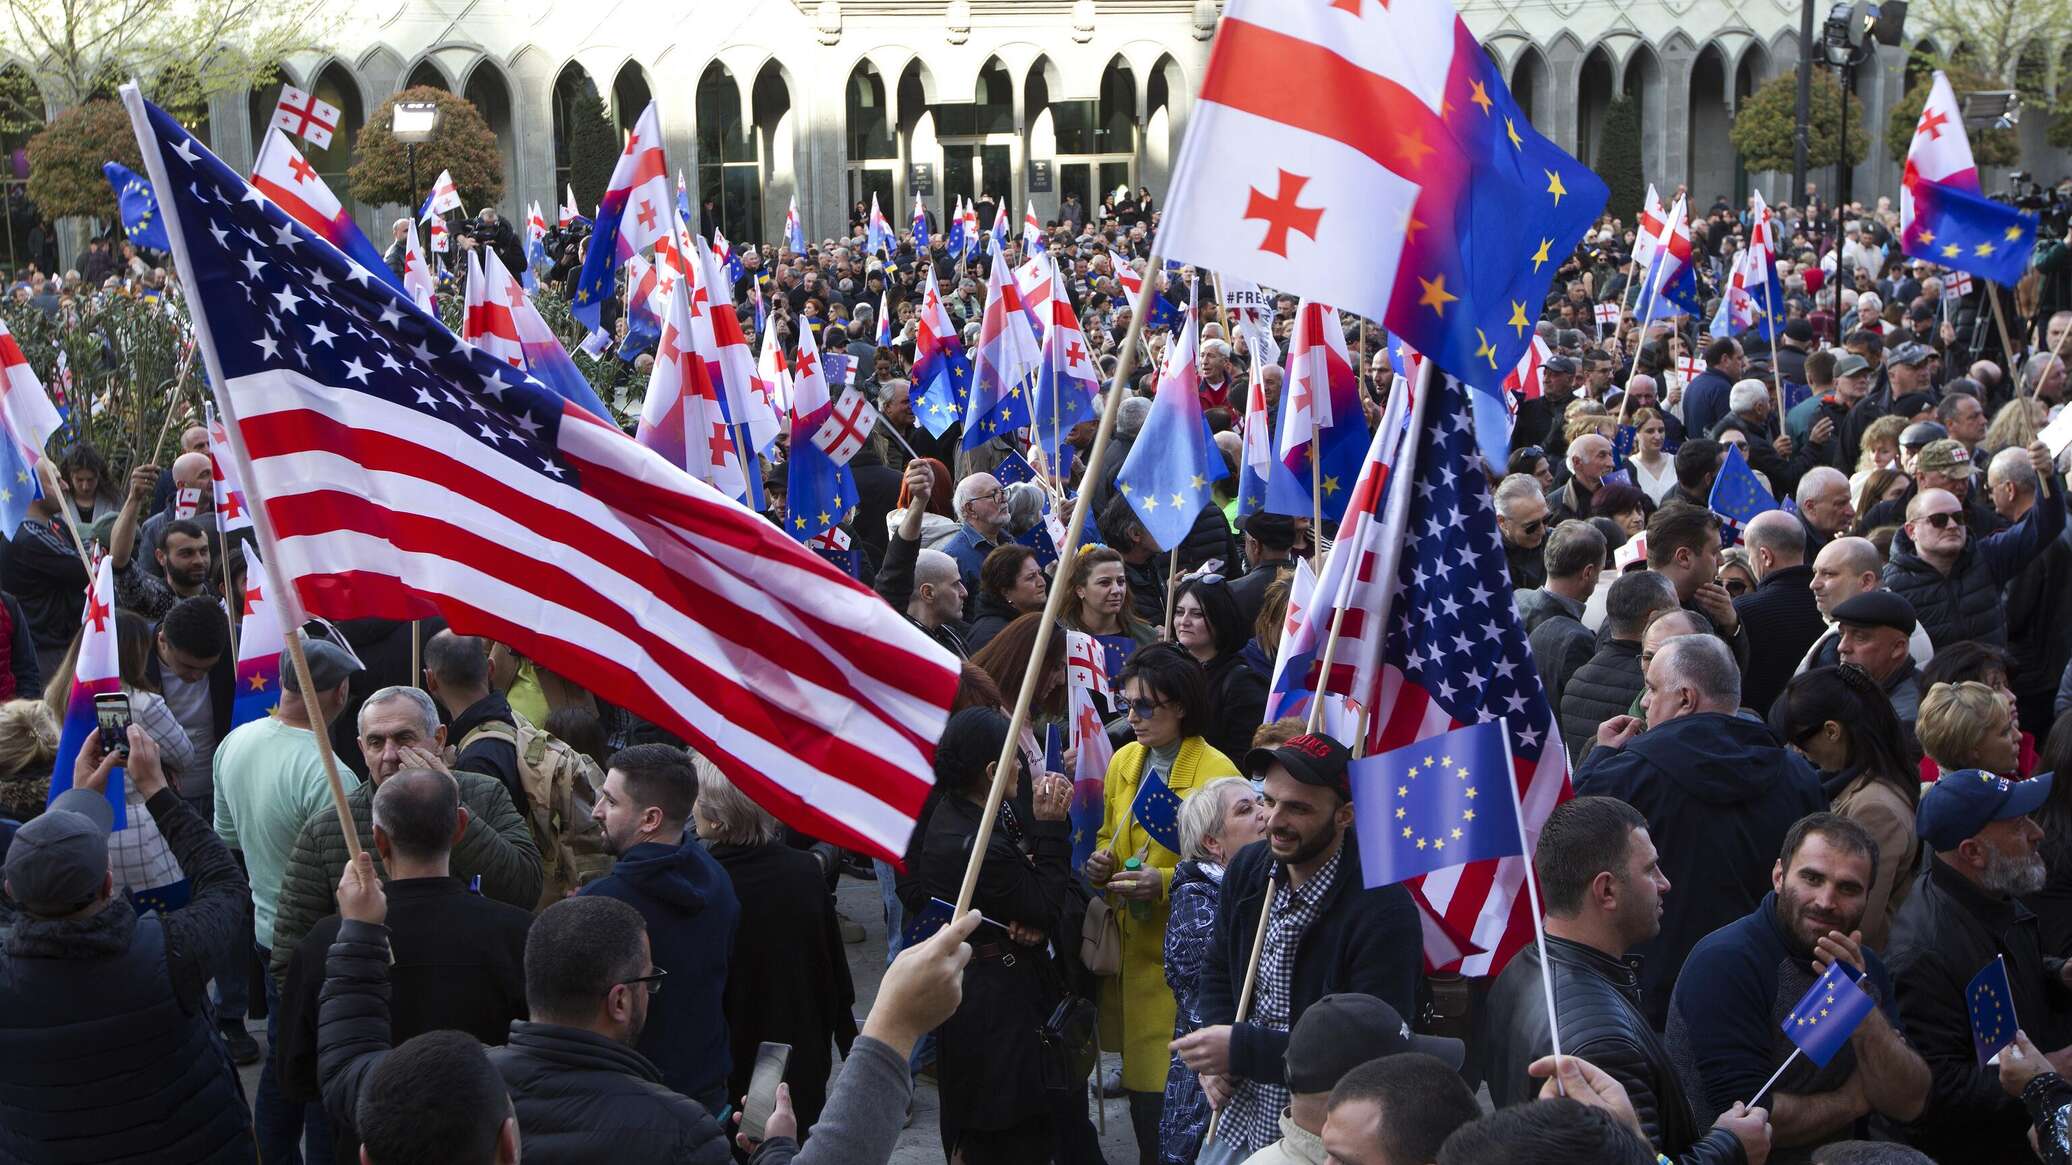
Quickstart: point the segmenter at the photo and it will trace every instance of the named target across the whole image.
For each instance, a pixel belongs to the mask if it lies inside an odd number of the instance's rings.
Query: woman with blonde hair
[[[59,743],[59,722],[44,702],[28,699],[14,699],[0,705],[0,817],[23,822],[41,813],[48,799],[48,790]]]
[[[1922,695],[1916,720],[1916,735],[1924,751],[1942,773],[1978,769],[2012,779],[2018,775],[2019,739],[2011,707],[2003,695],[1983,682],[1936,683]]]
[[[1974,459],[1975,464],[2004,449],[2011,448],[2025,448],[2036,440],[2048,417],[2048,408],[2043,402],[2032,397],[2019,397],[2002,406],[1992,419],[1980,444],[1979,453]]]

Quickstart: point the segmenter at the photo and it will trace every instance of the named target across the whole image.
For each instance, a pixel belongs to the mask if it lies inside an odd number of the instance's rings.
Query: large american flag
[[[1366,749],[1368,756],[1501,716],[1507,722],[1524,827],[1533,844],[1553,807],[1572,796],[1567,759],[1515,611],[1505,558],[1475,436],[1465,387],[1452,377],[1434,374],[1420,423],[1411,426],[1417,437],[1414,459],[1399,459],[1396,482],[1411,486],[1388,634],[1383,644],[1381,689]],[[1412,884],[1425,914],[1426,960],[1439,967],[1461,958],[1465,975],[1493,974],[1534,935],[1529,899],[1522,891],[1525,859],[1512,857],[1475,862],[1429,874]]]
[[[760,804],[806,833],[896,861],[904,850],[929,783],[932,752],[955,687],[956,662],[909,622],[770,524],[489,353],[466,344],[393,288],[286,216],[165,114],[126,86],[124,92],[218,394],[273,564],[292,584],[283,602],[329,618],[444,616],[458,632],[490,636],[688,740]]]

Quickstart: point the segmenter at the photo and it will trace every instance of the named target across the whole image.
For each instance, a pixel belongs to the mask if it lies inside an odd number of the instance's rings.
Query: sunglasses
[[[1941,530],[1946,529],[1954,525],[1962,525],[1962,518],[1957,512],[1945,511],[1925,514],[1920,518],[1936,529]]]
[[[1539,445],[1533,445],[1522,448],[1514,454],[1514,458],[1521,457],[1529,462],[1536,461],[1545,456],[1545,449]]]
[[[1738,597],[1748,593],[1751,588],[1746,582],[1736,579],[1723,580],[1721,585],[1730,596]]]
[[[658,967],[648,975],[632,979],[620,981],[616,985],[644,985],[649,996],[653,996],[659,993],[662,987],[662,981],[667,975],[667,971]]]
[[[1537,534],[1546,524],[1546,519],[1542,518],[1520,524],[1521,533],[1528,535]]]
[[[1139,719],[1147,720],[1155,716],[1159,710],[1167,705],[1170,701],[1161,701],[1148,698],[1139,698],[1132,700],[1124,699],[1123,704],[1125,710]]]

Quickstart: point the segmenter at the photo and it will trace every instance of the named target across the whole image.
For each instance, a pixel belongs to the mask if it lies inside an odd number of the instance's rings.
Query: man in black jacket
[[[255,1154],[251,1117],[234,1063],[211,1029],[205,984],[235,943],[249,886],[226,846],[166,785],[155,740],[139,725],[130,726],[127,754],[103,754],[98,734],[89,735],[72,774],[74,786],[17,831],[5,858],[4,886],[20,911],[0,953],[0,1157],[9,1160],[172,1160],[215,1163],[251,1162]],[[114,883],[108,855],[112,810],[103,790],[115,766],[122,763],[192,889],[185,907],[139,915]],[[107,1101],[82,1112],[83,1095]]]
[[[458,635],[448,629],[433,635],[424,645],[424,686],[451,720],[448,735],[456,750],[453,768],[495,777],[505,786],[521,816],[530,812],[516,750],[516,720],[506,697],[491,688],[488,645],[481,637]]]
[[[388,969],[392,1034],[398,1042],[435,1029],[457,1029],[488,1045],[501,1045],[512,1022],[525,1020],[524,947],[532,917],[529,911],[474,893],[450,872],[451,849],[465,828],[455,778],[433,769],[400,771],[379,784],[373,798],[374,842],[389,880],[384,889],[393,957]],[[318,1010],[326,960],[343,920],[333,914],[317,923],[294,949],[280,995],[279,1054],[282,1093],[298,1103],[321,1100],[318,1070]],[[351,1123],[333,1123],[334,1143],[342,1160],[356,1160],[358,1138]]]
[[[1261,511],[1248,516],[1243,527],[1243,551],[1249,570],[1244,576],[1230,579],[1229,591],[1236,600],[1245,628],[1253,627],[1264,604],[1266,590],[1276,580],[1289,576],[1295,565],[1293,554],[1297,533],[1295,520],[1289,516]]]
[[[1352,992],[1376,996],[1404,1015],[1413,1014],[1422,956],[1421,922],[1409,891],[1399,884],[1363,889],[1348,774],[1350,755],[1344,745],[1321,735],[1303,734],[1274,749],[1253,749],[1244,767],[1265,780],[1261,804],[1268,814],[1268,837],[1242,849],[1229,866],[1201,979],[1203,1028],[1172,1042],[1179,1059],[1202,1077],[1203,1090],[1225,1108],[1219,1135],[1240,1159],[1278,1138],[1278,1115],[1289,1102],[1284,1061],[1289,1031],[1310,1004],[1327,993]],[[1271,882],[1272,915],[1260,954],[1252,1008],[1243,1022],[1236,1020],[1236,1005]]]
[[[1533,859],[1543,902],[1555,1008],[1561,1018],[1563,1051],[1603,1069],[1623,1085],[1648,1138],[1658,1152],[1690,1162],[1745,1161],[1747,1144],[1766,1140],[1763,1116],[1739,1105],[1703,1135],[1665,1046],[1641,1013],[1639,974],[1626,957],[1630,949],[1659,933],[1668,883],[1640,812],[1619,800],[1603,797],[1578,797],[1557,807],[1544,823]],[[1491,1099],[1498,1108],[1533,1100],[1540,1087],[1526,1067],[1552,1050],[1539,948],[1527,947],[1514,958],[1492,988],[1487,1003]]]
[[[884,560],[873,582],[877,594],[959,659],[970,655],[963,639],[969,628],[961,619],[966,595],[956,561],[940,551],[921,548],[920,539],[932,485],[932,473],[924,464],[909,464],[904,480],[911,499],[899,525],[890,535]]]
[[[2072,962],[2047,953],[2039,940],[2037,919],[2020,899],[2043,888],[2046,866],[2037,849],[2043,833],[2029,816],[2050,798],[2051,774],[2013,783],[1975,769],[1945,774],[1922,795],[1915,826],[1930,854],[1928,867],[1894,918],[1890,957],[1900,1014],[1933,1079],[1927,1108],[1908,1132],[1912,1144],[1940,1160],[1978,1162],[2029,1161],[2025,1105],[2000,1089],[1996,1069],[1978,1063],[1967,1006],[1967,983],[1988,964],[2003,957],[2015,1013],[2034,1044],[2049,1052],[2054,1069],[2072,1067],[2065,1045],[2072,1040]]]
[[[1708,628],[1729,647],[1738,668],[1748,664],[1749,637],[1725,588],[1717,580],[1721,551],[1719,517],[1707,508],[1672,501],[1662,506],[1647,522],[1646,545],[1648,568],[1667,577],[1675,588],[1681,607],[1705,620]]]
[[[528,1161],[567,1165],[582,1163],[725,1165],[732,1157],[724,1135],[703,1105],[666,1089],[654,1064],[632,1048],[647,1018],[651,994],[662,985],[639,913],[620,901],[580,896],[555,903],[535,919],[525,950],[526,998],[532,1021],[512,1022],[507,1043],[489,1053],[513,1100]],[[336,1120],[353,1117],[368,1076],[382,1063],[389,1047],[386,905],[368,856],[348,867],[338,889],[342,922],[329,961],[319,1022],[321,1074],[326,1107]]]
[[[1644,687],[1642,655],[1643,639],[1657,612],[1678,610],[1674,589],[1663,575],[1639,569],[1620,576],[1607,591],[1602,641],[1595,653],[1569,679],[1560,701],[1561,732],[1572,763],[1578,763],[1593,743],[1600,724],[1628,712]]]
[[[1576,794],[1614,796],[1640,809],[1663,856],[1665,873],[1690,888],[1657,937],[1641,945],[1646,1010],[1651,1023],[1662,1024],[1677,970],[1700,937],[1750,911],[1769,888],[1769,874],[1784,835],[1796,819],[1827,807],[1816,773],[1804,758],[1789,750],[1761,722],[1738,717],[1740,677],[1726,648],[1710,635],[1672,637],[1661,645],[1647,669],[1646,731],[1634,717],[1617,717],[1598,728],[1597,744],[1576,770]]]
[[[1735,611],[1747,628],[1748,657],[1743,672],[1742,706],[1764,715],[1788,682],[1806,653],[1827,627],[1810,589],[1813,568],[1807,563],[1805,532],[1798,517],[1780,509],[1758,514],[1748,525],[1743,537],[1758,584],[1754,590],[1731,601]]]

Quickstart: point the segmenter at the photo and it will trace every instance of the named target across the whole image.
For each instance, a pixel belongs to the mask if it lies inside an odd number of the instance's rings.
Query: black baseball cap
[[[1416,1034],[1390,1004],[1369,994],[1341,993],[1322,996],[1303,1011],[1290,1032],[1284,1058],[1286,1084],[1293,1093],[1328,1093],[1350,1070],[1373,1059],[1405,1052],[1432,1054],[1457,1072],[1464,1062],[1464,1043],[1457,1039]]]
[[[1254,776],[1260,776],[1276,764],[1301,783],[1334,789],[1343,799],[1350,800],[1348,771],[1351,758],[1346,746],[1323,734],[1305,733],[1292,738],[1277,748],[1254,748],[1245,757],[1245,769]]]

